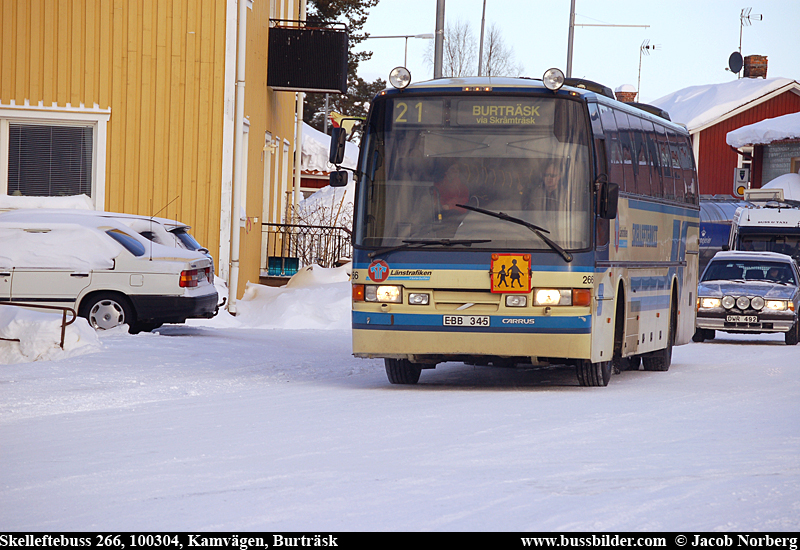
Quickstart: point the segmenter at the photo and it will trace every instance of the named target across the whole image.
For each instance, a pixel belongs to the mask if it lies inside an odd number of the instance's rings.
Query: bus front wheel
[[[390,383],[395,384],[416,384],[420,378],[421,370],[421,365],[411,362],[406,359],[395,359],[385,358],[385,369]]]
[[[576,370],[579,383],[581,386],[602,387],[607,386],[611,376],[612,363],[609,361],[594,363],[587,359],[579,360],[576,366]]]

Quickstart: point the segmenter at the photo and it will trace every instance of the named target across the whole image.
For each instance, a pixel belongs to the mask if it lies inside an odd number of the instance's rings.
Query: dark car
[[[800,332],[798,320],[798,309],[800,305],[800,272],[796,263],[791,257],[781,253],[730,251],[717,253],[703,272],[698,288],[696,330],[693,340],[697,342],[713,339],[717,330],[733,333],[784,333],[786,345],[797,345]]]

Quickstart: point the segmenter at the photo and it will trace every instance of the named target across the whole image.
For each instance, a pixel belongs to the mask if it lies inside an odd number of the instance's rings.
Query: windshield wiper
[[[367,256],[371,258],[378,255],[398,250],[407,249],[420,248],[433,245],[454,246],[460,245],[469,247],[473,244],[491,242],[491,239],[473,240],[461,240],[439,239],[437,240],[407,240],[401,241],[405,244],[380,249],[369,253]]]
[[[532,231],[554,250],[558,252],[563,257],[566,262],[572,262],[573,256],[545,234],[550,233],[548,230],[516,217],[510,216],[502,212],[495,212],[476,207],[460,204],[456,204],[456,206],[507,221],[521,225],[526,227]]]

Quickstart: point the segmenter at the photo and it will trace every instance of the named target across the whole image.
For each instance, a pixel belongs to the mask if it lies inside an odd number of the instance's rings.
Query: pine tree
[[[368,83],[357,75],[358,64],[371,58],[372,52],[352,52],[355,46],[367,38],[362,29],[368,15],[368,10],[376,5],[379,0],[308,0],[307,11],[307,19],[310,25],[315,21],[322,22],[330,22],[339,21],[347,24],[349,35],[348,68],[348,89],[346,94],[329,94],[329,110],[356,117],[366,117],[370,102],[375,95],[386,86],[386,81],[379,79]],[[307,93],[305,98],[303,118],[306,123],[322,132],[324,125],[325,93]]]

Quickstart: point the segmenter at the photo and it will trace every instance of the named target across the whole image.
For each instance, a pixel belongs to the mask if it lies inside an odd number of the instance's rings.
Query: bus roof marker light
[[[407,87],[411,82],[411,76],[410,72],[407,68],[403,67],[396,67],[390,72],[389,77],[389,81],[393,87],[399,89],[403,89]]]
[[[557,68],[552,68],[545,71],[542,79],[544,84],[546,88],[552,91],[558,91],[563,85],[565,81],[565,77],[563,72]]]

